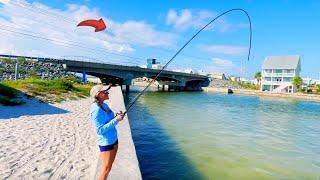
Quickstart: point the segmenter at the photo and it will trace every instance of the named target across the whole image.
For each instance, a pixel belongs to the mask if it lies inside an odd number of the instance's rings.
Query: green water
[[[137,104],[129,114],[132,130],[142,174],[145,179],[162,179],[171,177],[187,179],[201,178],[208,179],[320,179],[320,103],[273,99],[248,96],[242,96],[194,92],[186,93],[182,92],[172,93],[148,93],[140,98]],[[136,94],[130,94],[128,100]],[[169,154],[175,154],[169,159]],[[184,174],[190,175],[183,177]]]

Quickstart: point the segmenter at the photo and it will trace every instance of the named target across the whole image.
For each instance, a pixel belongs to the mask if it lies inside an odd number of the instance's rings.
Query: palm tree
[[[293,79],[293,80],[292,84],[299,89],[302,84],[302,78],[299,76],[295,76]]]
[[[317,84],[316,86],[316,90],[319,94],[320,92],[320,84]]]
[[[259,86],[262,78],[261,72],[257,72],[254,77],[256,77],[254,78],[258,81],[257,82]]]

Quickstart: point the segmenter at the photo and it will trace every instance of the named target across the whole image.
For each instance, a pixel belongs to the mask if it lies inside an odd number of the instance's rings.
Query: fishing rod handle
[[[119,111],[119,113],[118,111],[114,117],[115,119],[117,116],[117,115],[122,113],[122,111]],[[127,113],[127,111],[126,111],[123,113],[124,117]]]

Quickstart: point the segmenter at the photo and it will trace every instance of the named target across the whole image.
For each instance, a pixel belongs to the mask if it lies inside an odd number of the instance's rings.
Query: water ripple
[[[148,93],[139,99],[139,105],[129,114],[138,156],[143,157],[150,157],[154,154],[159,154],[163,161],[158,160],[152,167],[149,160],[145,158],[139,163],[148,162],[142,168],[143,177],[159,179],[160,175],[158,173],[160,166],[162,177],[172,177],[173,172],[178,171],[183,174],[181,167],[194,169],[191,174],[195,174],[198,178],[213,179],[249,179],[253,178],[276,179],[282,178],[295,179],[315,179],[320,177],[320,103],[291,100],[245,96],[216,94],[194,92],[190,93]],[[174,152],[179,159],[168,155]],[[129,98],[135,95],[131,94]]]

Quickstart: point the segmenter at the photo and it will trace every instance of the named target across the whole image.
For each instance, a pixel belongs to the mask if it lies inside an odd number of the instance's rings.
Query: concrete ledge
[[[142,179],[138,161],[134,144],[132,138],[131,131],[128,119],[128,116],[126,116],[123,121],[118,124],[117,127],[119,143],[118,148],[118,152],[114,163],[111,171],[109,175],[108,179],[113,180],[138,180]],[[121,88],[119,86],[111,88],[110,93],[110,99],[108,103],[113,111],[117,112],[121,110],[123,111],[125,110],[125,106]],[[99,160],[96,171],[95,179],[97,179],[100,171],[101,166],[101,162],[99,158]]]

